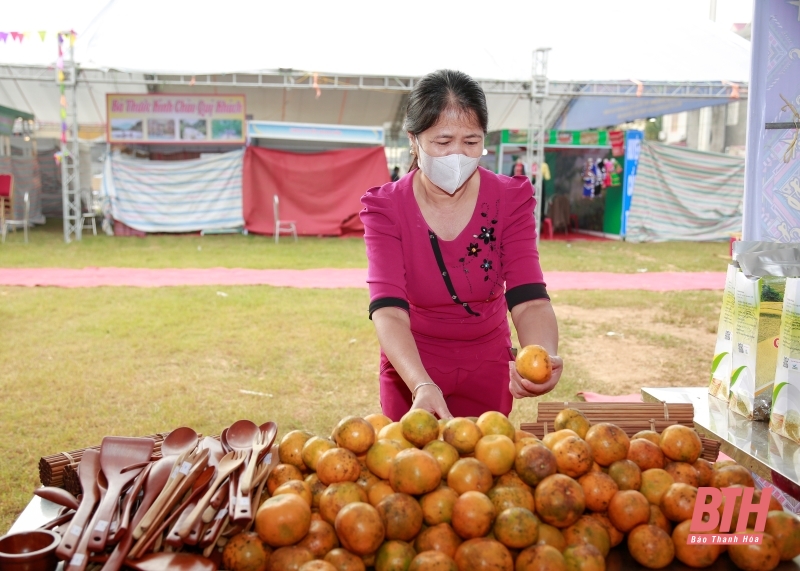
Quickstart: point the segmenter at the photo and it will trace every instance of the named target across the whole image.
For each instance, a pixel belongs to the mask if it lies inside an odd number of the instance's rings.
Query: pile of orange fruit
[[[675,424],[660,434],[646,430],[631,437],[612,423],[591,424],[579,410],[565,409],[556,417],[555,430],[541,439],[516,429],[504,415],[490,411],[476,419],[462,418],[440,421],[426,411],[414,409],[396,423],[380,414],[342,419],[328,438],[301,431],[288,432],[279,442],[280,463],[271,471],[253,530],[232,537],[223,549],[223,565],[231,571],[492,571],[598,571],[624,567],[619,551],[611,549],[624,542],[631,557],[646,568],[662,569],[676,559],[694,568],[710,567],[724,552],[737,567],[752,571],[768,570],[800,554],[800,519],[773,498],[760,544],[726,545],[712,544],[686,545],[698,487],[754,486],[751,472],[731,461],[711,463],[700,458],[702,443],[693,429]],[[731,521],[738,521],[738,502]]]

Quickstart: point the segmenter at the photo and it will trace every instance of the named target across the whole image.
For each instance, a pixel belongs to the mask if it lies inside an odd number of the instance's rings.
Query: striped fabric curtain
[[[627,240],[636,242],[651,241],[711,241],[728,240],[732,234],[742,232],[744,177],[744,158],[643,141],[628,220]]]

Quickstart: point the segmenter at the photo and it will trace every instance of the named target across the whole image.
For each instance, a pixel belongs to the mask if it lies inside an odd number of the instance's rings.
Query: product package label
[[[726,275],[725,287],[719,321],[716,344],[711,369],[711,377],[708,391],[710,395],[728,402],[730,388],[732,341],[735,317],[736,297],[736,278],[738,270],[734,264],[729,264]]]

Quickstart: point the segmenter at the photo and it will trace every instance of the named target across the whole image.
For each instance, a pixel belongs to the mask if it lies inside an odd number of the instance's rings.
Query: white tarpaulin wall
[[[242,211],[242,169],[244,150],[238,150],[213,157],[186,161],[150,161],[131,159],[112,154],[106,161],[103,182],[103,193],[110,201],[112,217],[132,228],[146,232],[187,232],[242,227],[244,223]]]
[[[628,220],[627,240],[636,242],[647,241],[702,241],[727,240],[741,229],[745,158],[699,151],[643,141]]]

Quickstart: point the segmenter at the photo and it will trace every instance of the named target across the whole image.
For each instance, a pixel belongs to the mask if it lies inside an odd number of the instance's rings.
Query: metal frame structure
[[[82,240],[82,219],[80,177],[80,158],[78,134],[77,101],[77,84],[79,71],[74,60],[74,49],[73,42],[69,42],[68,57],[64,58],[62,83],[69,88],[70,94],[66,115],[62,120],[66,122],[68,136],[61,143],[61,164],[64,241],[69,244],[74,239],[78,241]],[[56,70],[58,82],[58,70]]]
[[[532,80],[530,84],[530,91],[529,124],[527,134],[526,157],[526,167],[529,174],[534,172],[533,165],[537,164],[538,168],[534,185],[535,211],[535,218],[536,224],[541,219],[543,178],[542,173],[544,158],[545,136],[546,128],[544,110],[545,102],[549,97],[549,83],[547,75],[547,65],[550,48],[539,48],[533,52],[532,75]],[[537,246],[539,241],[539,233],[537,233]]]

